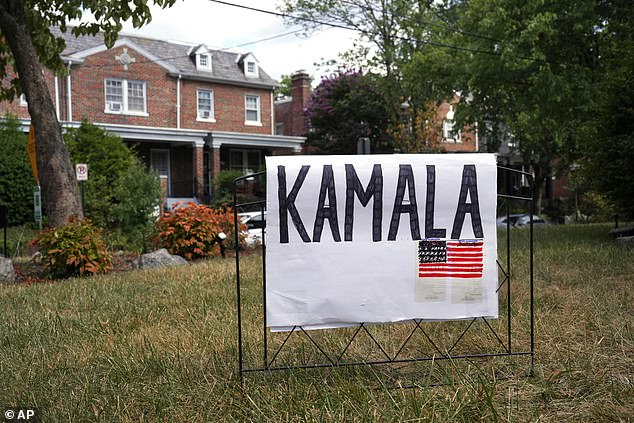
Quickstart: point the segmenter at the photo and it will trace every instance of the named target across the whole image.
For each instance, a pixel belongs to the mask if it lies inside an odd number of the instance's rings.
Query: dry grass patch
[[[215,259],[166,270],[147,270],[82,279],[71,279],[46,285],[0,287],[0,405],[34,405],[44,412],[44,421],[319,421],[513,421],[631,421],[634,417],[634,342],[632,331],[634,266],[633,251],[620,249],[607,238],[607,226],[545,227],[536,232],[536,302],[537,359],[534,376],[527,377],[528,359],[433,362],[401,367],[383,366],[248,375],[242,392],[236,372],[237,362],[234,261]],[[250,255],[243,263],[247,361],[252,364],[262,360],[257,346],[262,334],[257,320],[261,314],[258,257]],[[526,251],[513,249],[513,283],[514,341],[521,350],[527,348],[528,332],[522,320],[528,315]],[[404,326],[370,328],[380,340],[398,340],[407,332]],[[439,325],[425,322],[426,329],[440,338],[460,328],[461,322]],[[350,358],[372,358],[368,338],[350,347]],[[287,361],[313,359],[315,352],[298,342]],[[327,332],[315,333],[328,347],[339,348],[347,337]],[[466,345],[496,345],[486,336],[474,332]],[[512,230],[513,246],[526,245],[527,230]],[[429,353],[429,347],[421,336],[407,353]],[[505,320],[491,323],[503,332]],[[446,385],[433,387],[428,384],[440,381]],[[398,385],[419,385],[411,390]]]

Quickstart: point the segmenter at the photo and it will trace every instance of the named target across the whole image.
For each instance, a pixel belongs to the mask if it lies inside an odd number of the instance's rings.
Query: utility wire
[[[229,2],[221,0],[207,0],[215,3],[271,15],[294,20],[302,21],[314,24],[343,29],[361,33],[367,36],[380,36],[381,34],[375,31],[369,31],[342,24],[329,22],[313,18],[292,15],[287,13],[277,12]],[[491,51],[453,45],[433,41],[417,39],[409,37],[394,35],[394,38],[413,43],[418,43],[435,47],[450,49],[454,50],[500,57],[502,53],[495,51]],[[515,55],[516,58],[535,62],[548,63],[556,63],[549,60],[541,59],[530,57]]]

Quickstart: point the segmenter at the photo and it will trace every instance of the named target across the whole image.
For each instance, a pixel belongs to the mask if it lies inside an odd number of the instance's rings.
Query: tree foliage
[[[358,138],[366,137],[370,138],[371,149],[372,153],[391,152],[393,148],[391,140],[387,133],[389,122],[386,104],[377,86],[376,78],[370,74],[363,74],[359,71],[346,71],[323,78],[312,94],[306,109],[306,116],[309,122],[310,128],[307,142],[316,152],[326,154],[356,154]]]
[[[596,27],[598,20],[593,0],[578,0],[509,2],[502,0],[472,0],[455,4],[452,10],[455,26],[461,30],[447,35],[453,45],[461,46],[450,58],[446,71],[456,82],[456,88],[468,95],[470,101],[459,104],[458,114],[462,122],[493,122],[496,129],[502,124],[515,137],[518,152],[523,162],[534,171],[536,183],[535,198],[539,204],[546,180],[557,172],[555,165],[565,168],[578,156],[579,144],[587,135],[587,123],[593,111],[596,88],[593,82],[598,58],[596,47]],[[494,142],[490,147],[495,152],[499,146]]]
[[[591,124],[596,130],[588,140],[583,161],[586,179],[591,186],[608,197],[620,212],[630,218],[634,218],[634,181],[629,170],[634,162],[634,31],[631,26],[634,19],[634,9],[628,1],[602,1],[600,9],[603,26],[600,32],[602,61],[597,78],[599,87],[598,110]]]
[[[11,226],[33,221],[33,188],[35,184],[26,149],[26,135],[21,131],[19,121],[13,116],[6,116],[0,123],[0,206],[6,207],[8,214],[8,224]]]
[[[65,136],[73,164],[84,163],[88,165],[89,176],[85,184],[85,214],[97,225],[103,227],[117,227],[125,231],[130,232],[146,225],[155,209],[160,203],[160,187],[157,176],[153,172],[146,171],[135,155],[118,136],[110,134],[96,126],[84,121],[79,128],[69,130]]]

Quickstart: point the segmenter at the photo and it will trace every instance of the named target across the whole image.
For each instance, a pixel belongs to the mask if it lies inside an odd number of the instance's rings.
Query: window
[[[166,181],[166,185],[165,187],[167,196],[171,194],[169,179],[170,173],[170,165],[169,150],[165,149],[150,149],[150,164],[151,168],[156,170],[158,174],[161,179]]]
[[[242,171],[245,175],[256,172],[261,166],[261,155],[259,150],[253,150],[231,149],[229,156],[229,166],[230,170],[235,170]]]
[[[197,92],[197,119],[202,120],[210,121],[214,121],[214,99],[212,90],[208,90],[199,89]]]
[[[444,142],[455,142],[453,143],[461,142],[460,134],[460,130],[454,130],[454,122],[453,118],[455,113],[453,109],[453,104],[450,109],[442,123],[442,136]]]
[[[28,105],[28,103],[26,99],[26,97],[24,93],[22,93],[19,97],[19,105],[24,107]]]
[[[244,72],[246,77],[252,77],[256,78],[259,76],[258,73],[258,65],[256,60],[255,59],[252,55],[248,55],[244,60]]]
[[[132,81],[116,79],[105,79],[105,113],[112,113],[137,114],[146,115],[146,83],[142,81]]]
[[[211,55],[208,53],[201,53],[197,54],[197,69],[200,70],[207,71],[211,71],[212,69],[212,62]]]
[[[245,98],[245,120],[247,124],[260,124],[260,96],[246,95]]]

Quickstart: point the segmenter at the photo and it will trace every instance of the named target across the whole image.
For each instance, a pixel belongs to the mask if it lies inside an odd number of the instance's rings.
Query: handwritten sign
[[[267,321],[272,331],[290,330],[294,326],[312,329],[356,325],[362,323],[388,323],[414,319],[443,320],[485,317],[495,318],[498,314],[497,287],[496,189],[497,169],[494,154],[446,154],[439,155],[290,156],[286,157],[267,157],[267,292]]]

